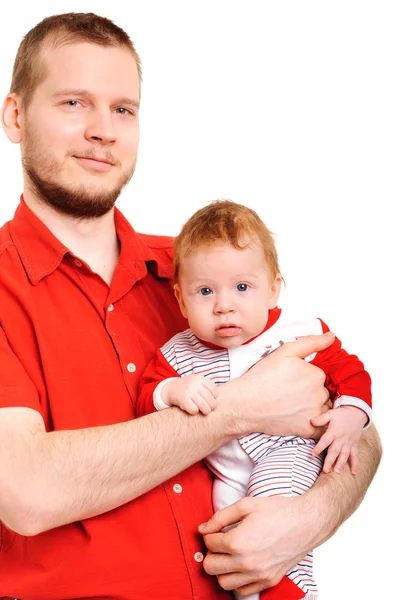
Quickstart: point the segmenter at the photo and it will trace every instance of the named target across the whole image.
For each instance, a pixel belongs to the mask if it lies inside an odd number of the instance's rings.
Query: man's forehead
[[[44,47],[41,53],[41,61],[45,76],[43,81],[47,88],[52,88],[52,93],[59,93],[65,90],[85,90],[92,94],[107,92],[113,94],[139,102],[140,79],[136,60],[132,52],[127,48],[111,46],[103,46],[91,43],[78,41],[55,47]]]

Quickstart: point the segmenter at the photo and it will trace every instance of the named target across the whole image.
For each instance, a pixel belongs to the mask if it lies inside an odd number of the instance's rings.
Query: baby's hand
[[[216,406],[216,399],[218,395],[218,389],[216,384],[210,379],[198,374],[194,374],[183,377],[171,379],[164,387],[161,393],[163,402],[170,406],[177,406],[189,414],[194,415],[200,412],[204,415],[208,415]]]
[[[336,409],[332,409],[312,420],[312,424],[316,426],[323,426],[328,424],[327,430],[319,440],[312,453],[316,455],[320,454],[324,449],[328,447],[327,455],[324,462],[323,471],[328,474],[334,466],[334,472],[340,473],[348,459],[350,464],[352,473],[355,474],[358,467],[358,443],[363,428],[367,421],[367,416],[364,411],[354,406],[346,405]]]

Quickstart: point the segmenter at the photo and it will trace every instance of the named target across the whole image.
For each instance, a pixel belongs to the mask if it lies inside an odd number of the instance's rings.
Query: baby
[[[282,280],[277,253],[272,235],[255,211],[230,201],[216,201],[198,211],[186,222],[175,242],[175,295],[190,328],[176,335],[161,348],[145,372],[139,403],[139,411],[150,412],[149,402],[160,410],[174,405],[191,414],[209,414],[217,405],[218,385],[243,374],[258,361],[282,344],[310,334],[320,334],[330,330],[319,318],[297,317],[277,307]],[[370,377],[357,357],[346,352],[336,337],[331,347],[304,359],[324,370],[333,406],[322,418],[326,431],[319,441],[291,436],[271,436],[264,432],[250,433],[223,446],[204,460],[215,475],[213,491],[214,510],[219,510],[246,496],[294,495],[303,493],[313,485],[322,467],[321,452],[327,448],[323,471],[340,471],[348,460],[352,471],[356,472],[358,461],[358,442],[362,431],[371,419],[371,386]],[[316,600],[318,593],[312,570],[312,552],[284,577],[278,585],[250,598]],[[235,598],[242,599],[241,595],[235,591]]]

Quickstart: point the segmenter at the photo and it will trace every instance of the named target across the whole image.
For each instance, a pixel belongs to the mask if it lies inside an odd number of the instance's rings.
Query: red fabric
[[[156,411],[153,401],[153,393],[160,382],[166,379],[180,376],[166,360],[160,349],[158,349],[154,357],[146,368],[140,382],[139,396],[137,402],[137,415],[142,416]]]
[[[121,214],[115,210],[115,222],[122,253],[110,288],[83,262],[69,252],[21,201],[13,220],[0,228],[0,407],[21,406],[31,407],[42,414],[48,431],[107,425],[135,418],[139,377],[158,348],[177,332],[187,327],[175,301],[171,284],[172,239],[136,234]],[[136,500],[105,514],[30,537],[19,536],[0,524],[0,595],[27,600],[63,600],[67,598],[138,600],[222,599],[231,596],[219,588],[216,579],[205,575],[202,563],[195,560],[194,554],[206,551],[196,527],[211,516],[211,474],[200,462],[183,473]],[[173,491],[175,482],[183,488],[181,494]],[[127,369],[131,362],[137,367],[133,373]]]
[[[371,407],[372,403],[371,386],[371,379],[368,373],[364,369],[363,363],[354,355],[348,354],[342,347],[340,340],[336,337],[332,345],[317,354],[312,363],[321,368],[326,374],[326,379],[325,384],[331,394],[332,400],[339,396],[346,395],[359,398]],[[329,327],[320,319],[322,327],[323,333],[329,332]]]
[[[299,600],[305,597],[305,593],[297,586],[287,577],[285,576],[277,585],[273,587],[263,591],[260,595],[260,600]]]

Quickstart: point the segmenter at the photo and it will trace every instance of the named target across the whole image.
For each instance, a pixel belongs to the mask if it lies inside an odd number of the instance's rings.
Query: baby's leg
[[[220,510],[236,502],[246,496],[245,490],[237,489],[224,481],[216,477],[213,486],[213,505],[215,510]],[[254,594],[244,597],[236,591],[233,591],[236,600],[259,600],[259,594]],[[232,525],[223,529],[226,531],[237,525]]]
[[[308,439],[287,437],[281,439],[281,443],[265,451],[259,461],[255,462],[248,486],[248,496],[273,496],[277,495],[292,496],[302,494],[314,484],[322,467],[322,459],[311,454],[316,442]],[[313,579],[313,558],[311,552],[299,564],[294,567],[278,585],[262,592],[261,598],[267,600],[286,600],[290,599],[295,600],[302,598],[312,600],[317,599],[317,587]]]

